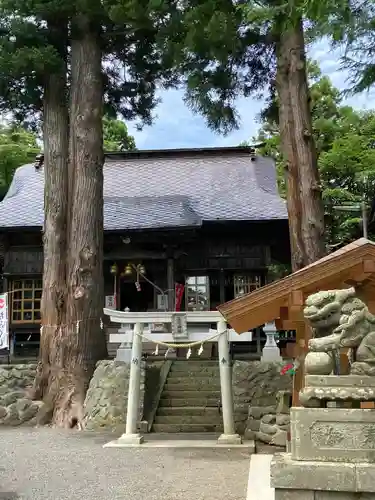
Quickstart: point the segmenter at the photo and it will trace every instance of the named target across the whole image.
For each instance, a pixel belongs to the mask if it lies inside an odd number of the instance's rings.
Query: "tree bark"
[[[104,300],[102,263],[103,259],[103,165],[104,161],[102,129],[102,107],[103,93],[101,67],[101,51],[98,43],[100,34],[94,30],[85,16],[77,16],[72,22],[71,72],[69,199],[67,266],[67,285],[68,289],[65,332],[62,341],[59,345],[60,360],[59,393],[56,401],[53,422],[60,427],[72,427],[82,422],[84,397],[97,361],[107,356],[105,333],[101,327]]]
[[[292,110],[292,104],[289,89],[289,60],[286,53],[283,48],[281,43],[279,49],[277,56],[277,73],[276,82],[279,99],[279,125],[282,151],[285,163],[285,173],[287,193],[287,205],[289,224],[289,235],[290,241],[292,272],[304,267],[306,261],[305,250],[301,232],[301,225],[302,209],[299,188],[299,175],[297,151],[295,142],[294,129],[294,122]]]
[[[278,70],[277,81],[280,104],[280,125],[283,153],[288,165],[287,183],[288,189],[288,210],[290,229],[293,271],[314,262],[325,255],[326,251],[324,239],[324,215],[315,144],[312,132],[312,123],[306,72],[305,47],[302,20],[298,19],[293,26],[285,29],[281,35],[278,50]]]
[[[34,386],[34,398],[46,400],[49,411],[53,410],[55,396],[54,383],[57,371],[58,348],[62,332],[60,325],[64,324],[65,320],[66,292],[66,258],[67,244],[66,233],[67,211],[68,165],[68,113],[66,97],[66,70],[63,66],[60,73],[49,75],[45,81],[43,112],[44,118],[44,171],[45,183],[44,206],[45,213],[44,230],[44,257],[43,290],[41,309],[42,322],[39,361]]]

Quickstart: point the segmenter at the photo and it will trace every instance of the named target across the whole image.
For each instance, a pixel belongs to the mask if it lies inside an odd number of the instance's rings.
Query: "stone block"
[[[276,415],[274,414],[267,414],[262,417],[262,422],[266,424],[275,424],[276,422]]]
[[[271,425],[267,424],[262,421],[260,424],[260,432],[271,435],[275,435],[278,430],[278,429],[276,425]]]
[[[333,401],[373,401],[375,398],[375,377],[356,375],[345,375],[341,376],[333,375],[324,376],[314,375],[307,375],[305,378],[305,386],[300,393],[300,401],[303,406],[314,406],[316,400]]]
[[[290,415],[286,414],[277,414],[276,417],[276,424],[280,426],[285,425],[289,425],[290,423]]]
[[[250,406],[248,412],[249,417],[253,417],[255,419],[260,420],[264,415],[268,414],[275,413],[275,407],[272,407],[268,406],[264,407]]]
[[[272,439],[270,443],[271,444],[276,446],[285,447],[287,442],[287,431],[279,429],[272,437]]]
[[[272,436],[269,434],[268,434],[261,432],[255,432],[255,439],[265,443],[268,444],[271,442]]]
[[[371,492],[373,500],[375,497],[375,464],[370,464],[362,463],[360,464],[356,464],[356,491],[361,492]]]
[[[291,447],[292,459],[299,460],[334,462],[347,462],[354,463],[375,461],[375,412],[371,410],[334,408],[291,408],[291,430],[292,440]]]
[[[277,489],[275,491],[275,500],[315,500],[314,497],[314,493],[313,491],[305,490],[293,490],[289,489],[285,490]]]
[[[315,492],[315,496],[314,500],[364,500],[364,498],[360,493],[352,492]]]
[[[253,419],[249,419],[247,422],[246,430],[259,431],[260,429],[260,421],[258,420]],[[1,411],[0,409],[0,413],[1,415]]]
[[[306,375],[305,380],[305,385],[312,387],[362,387],[364,388],[369,387],[373,387],[375,390],[375,377],[370,376],[352,375],[322,375],[324,376],[316,375]]]
[[[274,455],[271,465],[271,486],[275,488],[284,489],[290,489],[334,491],[341,491],[345,492],[356,491],[356,464],[348,463],[319,462],[313,461],[297,461],[292,459],[290,454],[283,453]]]
[[[249,429],[246,429],[244,433],[244,439],[247,440],[256,440],[256,431],[253,431]]]

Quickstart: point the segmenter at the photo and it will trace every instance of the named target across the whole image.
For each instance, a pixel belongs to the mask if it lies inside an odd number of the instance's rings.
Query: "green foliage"
[[[108,152],[125,151],[130,151],[136,149],[135,140],[133,136],[129,135],[125,123],[120,120],[112,119],[104,116],[103,123],[103,131],[104,147],[104,151]]]
[[[36,155],[41,151],[36,134],[21,127],[14,125],[0,127],[0,200],[4,197],[9,187],[16,169],[21,166],[28,163],[34,162]],[[106,152],[126,151],[136,149],[134,137],[129,135],[125,123],[119,120],[115,120],[105,117],[103,121],[104,148]]]
[[[15,170],[20,166],[34,161],[36,156],[40,151],[38,144],[36,135],[21,128],[12,126],[0,128],[0,199],[3,198],[12,180]]]
[[[315,63],[309,66],[311,106],[313,121],[313,129],[319,157],[318,162],[323,192],[322,192],[326,216],[326,230],[328,243],[332,245],[351,239],[361,234],[360,203],[364,197],[369,201],[375,198],[375,112],[359,112],[350,107],[342,105],[342,98],[329,79],[316,71],[317,67]],[[278,125],[270,113],[263,111],[261,116],[262,124],[255,141],[264,141],[265,145],[260,149],[260,153],[273,156],[276,160],[280,195],[286,196],[283,159],[280,150],[280,139]],[[268,103],[268,108],[272,106],[277,108],[277,102]]]
[[[327,36],[333,46],[341,48],[341,56],[342,67],[350,70],[350,79],[348,92],[353,93],[361,92],[368,89],[374,85],[375,81],[375,0],[329,0],[322,2],[318,0],[304,0],[303,11],[313,23],[313,30],[314,36]]]
[[[0,110],[12,113],[16,120],[32,126],[36,129],[40,128],[45,77],[62,66],[69,50],[71,34],[69,28],[72,17],[81,11],[87,14],[100,34],[99,41],[103,51],[103,77],[105,88],[104,96],[105,112],[112,117],[120,115],[126,120],[139,118],[141,123],[151,123],[153,109],[157,104],[156,91],[158,87],[175,84],[175,76],[163,57],[163,50],[156,42],[155,20],[148,11],[149,0],[140,0],[136,2],[125,0],[88,1],[58,0],[0,0]]]

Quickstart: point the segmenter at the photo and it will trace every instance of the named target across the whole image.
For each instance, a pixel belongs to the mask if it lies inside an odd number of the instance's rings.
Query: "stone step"
[[[172,366],[172,367],[179,366],[187,366],[191,365],[198,366],[205,366],[218,365],[218,361],[216,360],[204,360],[200,359],[196,360],[178,359],[180,360],[174,360]]]
[[[195,378],[200,379],[215,378],[220,379],[220,375],[219,370],[213,369],[207,369],[203,371],[194,370],[192,371],[178,370],[170,371],[168,377],[169,378],[186,378],[186,377],[190,379]]]
[[[202,407],[213,408],[217,409],[221,400],[219,395],[217,398],[191,398],[181,399],[177,398],[165,399],[160,399],[159,408],[176,407],[180,408],[183,407]]]
[[[157,414],[155,418],[155,424],[199,424],[218,425],[222,424],[222,415],[217,411],[216,413],[201,415],[191,415],[187,414],[183,415],[161,415]]]
[[[198,363],[195,365],[192,364],[188,365],[181,365],[183,364],[176,365],[172,365],[171,368],[170,372],[173,373],[177,372],[200,373],[219,373],[219,367],[217,363],[213,365],[199,365]]]
[[[220,387],[220,380],[213,377],[198,377],[180,376],[176,377],[176,376],[172,377],[168,376],[166,384],[178,384],[187,385],[200,386],[205,385],[210,386],[215,385]]]
[[[203,382],[201,383],[197,382],[193,383],[193,381],[173,382],[175,381],[169,382],[168,379],[163,389],[168,392],[171,391],[208,391],[206,392],[213,391],[220,391],[220,384],[216,383],[209,383]]]
[[[223,425],[207,424],[154,424],[152,428],[152,432],[159,433],[205,433],[210,432],[215,433],[219,433],[223,432]]]
[[[206,417],[210,416],[215,419],[217,416],[221,416],[218,407],[194,406],[183,406],[181,407],[175,406],[171,407],[160,407],[157,411],[157,417],[166,416],[202,416]]]
[[[183,386],[179,386],[177,390],[173,389],[174,390],[168,389],[169,390],[164,389],[161,396],[161,400],[166,399],[171,399],[175,398],[182,399],[205,398],[210,399],[218,399],[222,396],[220,390],[195,390],[197,389],[189,390],[184,390]]]

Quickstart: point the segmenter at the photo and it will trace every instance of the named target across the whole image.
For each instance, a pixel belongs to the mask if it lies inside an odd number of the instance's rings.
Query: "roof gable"
[[[297,271],[280,280],[265,286],[240,298],[228,302],[219,306],[218,309],[237,332],[243,332],[280,317],[280,309],[288,306],[289,299],[294,292],[301,292],[304,298],[311,294],[321,290],[327,290],[337,288],[348,288],[356,282],[366,281],[364,292],[371,291],[371,295],[375,297],[375,243],[365,238],[361,238],[324,257],[316,262]]]
[[[179,227],[199,225],[206,221],[238,221],[287,219],[285,202],[277,195],[275,167],[271,158],[253,157],[242,148],[234,148],[224,154],[200,151],[184,155],[180,152],[164,154],[147,152],[121,155],[110,155],[106,159],[104,170],[104,226],[106,230]],[[26,165],[17,169],[8,193],[0,205],[0,227],[42,226],[44,217],[43,211],[44,169],[36,170],[33,165]]]

